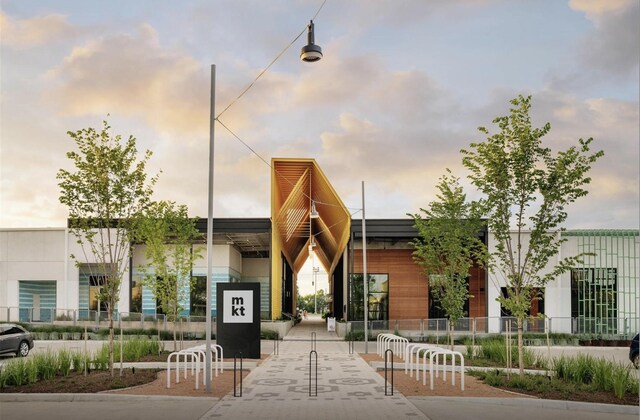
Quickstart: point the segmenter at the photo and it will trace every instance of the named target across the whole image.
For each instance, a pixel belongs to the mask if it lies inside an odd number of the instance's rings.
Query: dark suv
[[[21,326],[14,324],[0,324],[0,355],[13,353],[20,357],[26,357],[34,345],[33,335]]]
[[[634,365],[637,370],[639,367],[640,360],[639,359],[639,336],[637,333],[636,336],[632,339],[630,347],[629,356],[629,358]]]

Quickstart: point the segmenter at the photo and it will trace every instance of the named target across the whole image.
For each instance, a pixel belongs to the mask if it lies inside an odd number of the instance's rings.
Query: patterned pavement
[[[295,327],[280,345],[278,355],[272,355],[260,366],[255,369],[245,378],[241,397],[227,395],[201,418],[206,419],[273,419],[292,418],[308,420],[321,419],[380,419],[401,418],[424,419],[428,418],[396,390],[393,396],[385,396],[384,379],[356,354],[349,354],[347,342],[337,340],[334,333],[323,331],[324,323],[310,320]],[[312,396],[309,396],[309,377],[311,342],[307,341],[311,336],[311,332],[316,332],[317,372],[317,397],[315,381],[315,358],[311,359],[312,377]]]

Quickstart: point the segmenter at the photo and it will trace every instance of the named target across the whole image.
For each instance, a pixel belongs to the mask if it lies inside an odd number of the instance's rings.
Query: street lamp
[[[366,244],[366,233],[365,210],[365,184],[362,180],[362,246],[363,268],[363,275],[364,313],[364,328],[365,350],[365,354],[368,354],[368,288],[367,267]]]
[[[313,267],[314,288],[314,314],[317,314],[317,274],[319,271],[319,267]]]
[[[208,186],[208,206],[207,229],[207,272],[206,291],[207,295],[206,300],[206,349],[205,366],[206,372],[205,376],[206,390],[207,394],[211,392],[211,358],[212,354],[211,345],[211,335],[212,331],[211,318],[212,269],[213,265],[213,195],[214,147],[215,107],[215,82],[216,66],[212,63],[211,68],[210,103],[210,124],[209,147]],[[308,44],[301,49],[300,59],[305,62],[315,62],[320,60],[323,56],[320,46],[315,45],[313,20],[308,26]]]

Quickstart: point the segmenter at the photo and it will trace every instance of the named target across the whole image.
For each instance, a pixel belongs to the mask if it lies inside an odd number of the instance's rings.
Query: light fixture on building
[[[316,219],[319,218],[319,214],[316,209],[315,202],[316,201],[312,201],[311,206],[310,215],[308,216],[312,219]]]
[[[310,243],[308,247],[309,254],[312,254],[314,249],[316,245],[315,239],[314,236],[311,236]]]
[[[314,43],[314,24],[312,19],[308,27],[308,44],[301,48],[300,59],[305,62],[315,62],[320,60],[323,56],[322,52],[321,47]]]

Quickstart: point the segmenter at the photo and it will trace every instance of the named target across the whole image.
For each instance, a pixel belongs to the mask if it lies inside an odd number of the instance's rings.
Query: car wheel
[[[638,368],[639,370],[640,360],[640,354],[636,354],[633,358],[632,362],[637,370]]]
[[[20,357],[26,357],[29,353],[29,346],[27,342],[26,341],[22,341],[19,346],[18,349],[17,355]]]

